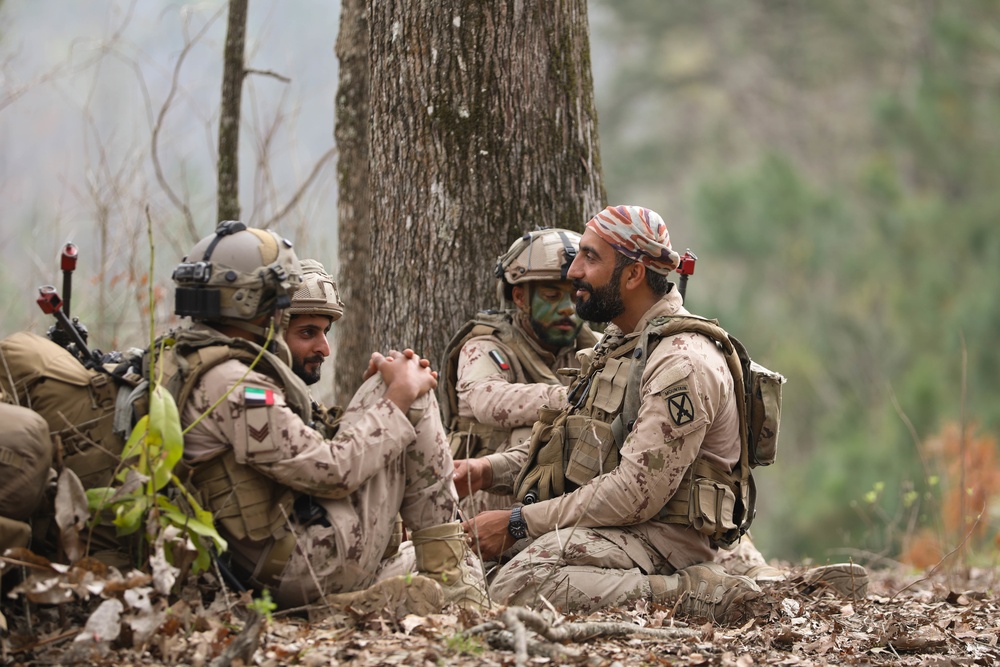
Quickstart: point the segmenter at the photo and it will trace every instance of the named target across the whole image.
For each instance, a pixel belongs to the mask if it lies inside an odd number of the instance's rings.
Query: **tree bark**
[[[410,345],[438,367],[449,336],[480,308],[496,306],[494,269],[497,257],[521,234],[543,225],[578,229],[602,207],[605,197],[600,165],[585,0],[467,2],[463,0],[369,1],[371,138],[370,146],[371,260],[368,266],[349,268],[344,280],[368,281],[376,298],[355,307],[371,310],[371,343],[379,350]]]
[[[218,221],[238,220],[240,215],[239,194],[239,164],[238,157],[242,88],[245,73],[244,58],[248,0],[230,0],[226,41],[224,49],[224,63],[221,99],[219,133],[218,182],[217,199]]]
[[[371,350],[370,308],[371,304],[370,283],[366,278],[371,256],[369,181],[369,34],[367,0],[342,0],[340,25],[335,49],[339,62],[339,82],[335,105],[335,138],[338,149],[338,205],[339,289],[346,306],[344,316],[334,327],[334,386],[337,402],[345,406],[359,384]]]

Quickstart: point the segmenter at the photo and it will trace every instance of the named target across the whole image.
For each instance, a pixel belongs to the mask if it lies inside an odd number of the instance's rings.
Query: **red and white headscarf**
[[[679,264],[679,254],[672,250],[666,225],[659,214],[647,208],[627,205],[607,207],[589,221],[586,226],[594,231],[602,239],[624,255],[643,264],[651,270],[665,275],[677,268]]]

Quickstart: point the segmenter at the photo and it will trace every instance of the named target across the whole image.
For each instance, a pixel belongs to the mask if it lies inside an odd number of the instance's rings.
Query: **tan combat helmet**
[[[287,326],[292,315],[317,315],[330,317],[333,322],[341,318],[344,312],[344,305],[340,298],[336,283],[319,261],[312,259],[301,259],[300,263],[302,270],[302,283],[291,298],[291,304],[285,312],[285,326]]]
[[[512,287],[516,284],[535,281],[554,281],[567,280],[567,273],[578,251],[581,235],[569,230],[554,228],[530,231],[513,243],[505,254],[499,257],[496,269],[497,285],[497,293],[503,309],[511,307]]]
[[[214,234],[200,240],[174,271],[172,276],[176,286],[175,313],[199,321],[229,323],[246,322],[288,307],[291,295],[301,283],[301,267],[290,242],[271,231],[247,228],[241,221],[227,221],[219,224]]]

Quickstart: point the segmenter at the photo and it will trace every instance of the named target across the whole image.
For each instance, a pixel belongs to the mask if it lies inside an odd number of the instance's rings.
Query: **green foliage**
[[[451,652],[476,656],[480,655],[484,652],[485,648],[478,637],[468,635],[461,633],[457,633],[446,638],[445,642],[447,647]]]
[[[248,607],[264,618],[270,623],[273,619],[273,612],[277,610],[278,606],[272,599],[269,589],[265,588],[259,597],[252,600]]]
[[[223,551],[228,545],[214,527],[211,513],[203,509],[173,473],[183,454],[183,440],[178,411],[172,396],[161,385],[155,384],[150,394],[150,411],[135,426],[123,450],[122,459],[128,463],[117,476],[120,487],[88,489],[87,494],[89,507],[99,521],[110,513],[118,536],[130,535],[149,525],[148,518],[152,513],[160,529],[173,525],[196,546],[197,552],[193,570],[197,572],[209,569],[211,562],[211,553],[202,538],[207,538],[216,550]],[[146,535],[151,542],[155,535]]]

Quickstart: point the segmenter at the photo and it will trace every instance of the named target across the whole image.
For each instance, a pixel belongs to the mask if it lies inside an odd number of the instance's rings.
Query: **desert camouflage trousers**
[[[428,393],[414,404],[409,415],[415,426],[416,437],[398,457],[386,461],[383,468],[350,496],[340,500],[318,499],[326,513],[326,519],[296,529],[297,543],[288,564],[282,573],[275,599],[282,608],[298,606],[314,601],[327,594],[359,590],[412,565],[412,554],[401,565],[396,557],[391,567],[383,567],[382,558],[394,531],[396,516],[400,513],[410,531],[454,521],[458,500],[452,479],[453,465],[440,417],[439,407],[433,393]],[[368,408],[383,396],[386,388],[377,374],[364,383],[354,396],[341,421],[340,430],[349,429]]]
[[[604,607],[625,605],[637,599],[652,600],[648,574],[673,575],[674,568],[640,536],[626,528],[586,528],[576,527],[547,533],[534,540],[496,573],[489,590],[494,603],[535,607],[544,599],[565,612],[585,613]]]

